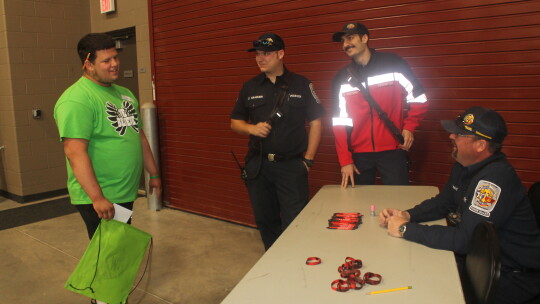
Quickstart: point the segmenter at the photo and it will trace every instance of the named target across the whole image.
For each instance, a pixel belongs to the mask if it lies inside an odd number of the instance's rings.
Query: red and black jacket
[[[380,152],[399,148],[399,144],[374,110],[370,106],[358,88],[349,83],[350,77],[346,67],[338,72],[333,83],[333,127],[338,157],[341,167],[352,163],[352,153],[371,152]],[[399,56],[391,53],[381,53],[371,49],[371,57],[369,63],[365,66],[358,65],[353,61],[350,65],[357,70],[364,85],[366,84],[372,96],[382,109],[400,130],[406,129],[412,132],[418,127],[420,120],[424,118],[428,105],[424,89],[414,75],[411,69],[405,60]]]

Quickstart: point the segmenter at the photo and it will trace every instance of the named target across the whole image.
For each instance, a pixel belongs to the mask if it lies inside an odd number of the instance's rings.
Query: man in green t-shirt
[[[157,191],[158,198],[161,194],[161,181],[156,164],[141,125],[138,101],[129,89],[113,84],[119,74],[119,60],[114,40],[108,34],[92,33],[82,38],[78,43],[77,50],[83,65],[83,76],[64,92],[57,102],[54,111],[54,115],[67,159],[68,187],[71,201],[78,209],[87,227],[89,237],[92,237],[98,226],[101,218],[109,220],[114,217],[115,210],[113,204],[118,204],[131,209],[136,198],[143,166],[150,174],[150,193]]]

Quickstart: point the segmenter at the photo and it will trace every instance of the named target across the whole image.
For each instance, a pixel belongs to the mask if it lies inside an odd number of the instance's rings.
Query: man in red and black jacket
[[[343,43],[342,49],[352,60],[351,64],[338,72],[333,81],[333,98],[334,102],[333,125],[336,147],[342,175],[342,187],[346,188],[350,180],[352,186],[359,184],[374,184],[376,171],[380,174],[383,183],[387,185],[408,185],[408,169],[406,152],[411,148],[414,140],[413,132],[418,126],[420,120],[424,118],[428,105],[426,96],[423,88],[404,59],[395,54],[378,52],[368,47],[369,31],[362,23],[347,23],[342,31],[334,33],[333,41]],[[352,69],[359,76],[359,80],[397,128],[403,137],[404,141],[401,145],[384,122],[368,102],[364,94],[352,80],[348,69]]]

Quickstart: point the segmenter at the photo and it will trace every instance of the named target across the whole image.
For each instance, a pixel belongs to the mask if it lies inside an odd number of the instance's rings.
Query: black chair
[[[528,195],[534,214],[535,214],[537,224],[540,229],[540,182],[536,182],[529,188]],[[540,304],[540,296],[539,296],[530,302],[527,303],[529,304]]]
[[[528,195],[534,214],[535,214],[538,227],[540,228],[540,182],[536,182],[529,188]]]
[[[500,251],[498,239],[494,225],[490,222],[482,222],[477,225],[474,230],[470,249],[466,257],[463,282],[463,287],[467,303],[472,303],[485,304],[493,302],[500,274],[501,265],[500,258]]]

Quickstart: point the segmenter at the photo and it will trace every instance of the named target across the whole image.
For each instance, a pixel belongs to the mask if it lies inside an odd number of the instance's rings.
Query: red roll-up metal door
[[[407,60],[426,88],[430,104],[428,115],[415,134],[416,141],[411,152],[412,164],[411,180],[413,184],[442,186],[446,182],[452,161],[448,136],[439,125],[439,119],[451,119],[467,107],[474,105],[488,106],[497,110],[507,119],[510,135],[506,140],[504,150],[527,186],[540,178],[540,137],[538,132],[540,119],[540,1],[499,1],[495,0],[425,1],[388,0],[384,1],[345,1],[311,0],[295,1],[241,0],[205,1],[149,0],[152,60],[160,129],[160,143],[166,200],[172,207],[248,225],[254,224],[247,194],[230,151],[242,157],[246,151],[247,137],[235,134],[230,130],[229,115],[242,84],[258,73],[253,54],[245,52],[261,33],[272,31],[282,36],[287,44],[285,62],[288,68],[311,79],[323,104],[329,113],[324,120],[324,134],[315,165],[310,174],[311,194],[315,193],[322,185],[340,183],[340,170],[335,153],[331,125],[330,83],[335,73],[349,62],[339,43],[331,43],[331,34],[350,21],[360,21],[368,26],[371,34],[370,46],[382,51],[396,52]]]

